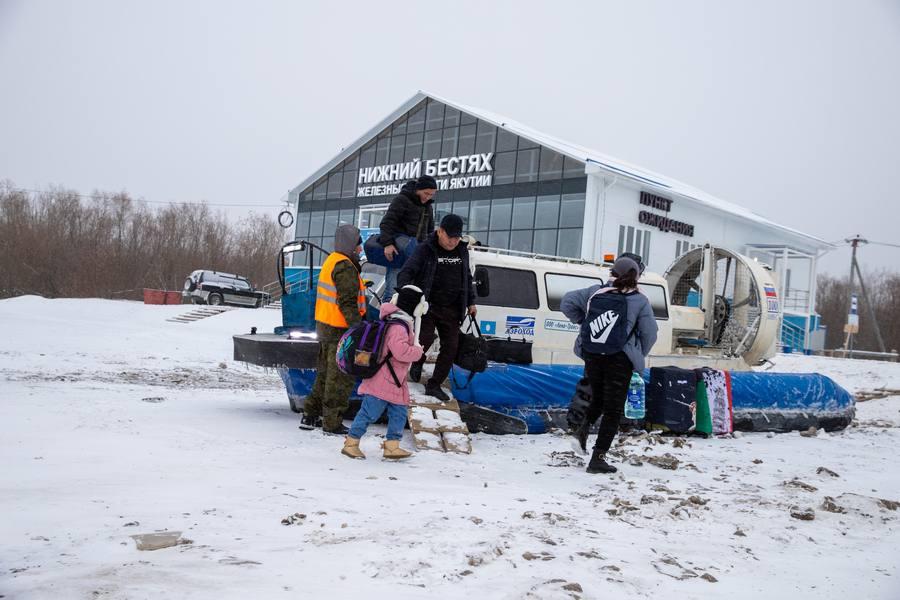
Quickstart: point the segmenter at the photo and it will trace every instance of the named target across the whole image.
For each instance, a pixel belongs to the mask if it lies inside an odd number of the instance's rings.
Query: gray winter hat
[[[338,226],[335,232],[334,249],[335,251],[351,257],[355,255],[357,246],[361,245],[360,233],[358,228],[350,224],[343,224]]]
[[[635,273],[635,276],[639,275],[639,266],[637,262],[631,258],[624,256],[620,256],[615,262],[611,270],[612,275],[617,276],[615,277],[626,276],[632,269]]]

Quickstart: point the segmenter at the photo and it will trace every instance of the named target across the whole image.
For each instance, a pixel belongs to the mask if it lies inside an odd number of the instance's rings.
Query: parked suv
[[[238,275],[207,270],[196,270],[189,275],[184,284],[183,297],[190,298],[194,304],[225,305],[225,304],[258,308],[269,302],[269,294],[263,291],[255,290],[247,278]]]

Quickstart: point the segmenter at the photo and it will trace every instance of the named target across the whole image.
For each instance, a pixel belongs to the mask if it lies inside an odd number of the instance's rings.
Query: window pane
[[[425,108],[422,106],[412,112],[409,118],[407,128],[407,133],[421,132],[424,130],[425,114]]]
[[[360,154],[360,168],[365,168],[369,167],[374,166],[375,162],[375,145],[376,144],[372,143],[362,150]]]
[[[510,225],[512,209],[512,198],[501,198],[492,200],[490,219],[490,225],[489,229],[493,231],[509,229]]]
[[[441,157],[451,157],[456,155],[456,148],[459,132],[458,128],[445,128],[443,131],[443,136],[441,152]]]
[[[466,231],[468,230],[469,209],[469,201],[455,201],[452,205],[452,212],[457,215],[463,220],[464,226],[463,230]]]
[[[584,206],[585,200],[583,194],[562,194],[562,201],[559,228],[580,226],[584,224]]]
[[[448,202],[438,202],[433,205],[435,225],[438,226],[442,218],[447,215],[451,213],[451,204]]]
[[[426,118],[426,130],[441,129],[443,125],[444,109],[444,105],[429,99]]]
[[[536,199],[533,196],[528,198],[516,198],[514,202],[512,221],[512,229],[533,229]]]
[[[508,248],[510,232],[508,231],[490,231],[488,235],[488,246],[496,248]]]
[[[539,150],[537,148],[528,150],[522,150],[518,152],[516,171],[516,182],[528,182],[537,181],[538,176],[539,158]]]
[[[392,131],[392,135],[405,135],[407,132],[407,120],[405,117],[398,120],[393,126]]]
[[[479,296],[476,300],[476,304],[480,305],[530,309],[535,309],[539,308],[537,282],[534,272],[525,270],[496,267],[484,267],[487,271],[490,283],[489,288],[491,293],[487,296]]]
[[[517,136],[507,130],[501,128],[498,132],[497,145],[497,152],[517,150]]]
[[[482,245],[486,245],[487,233],[486,231],[469,231],[468,235],[476,241]]]
[[[549,309],[555,311],[559,310],[562,298],[567,293],[571,291],[585,288],[599,284],[604,284],[601,279],[551,273],[545,274],[545,280],[547,291],[547,300]]]
[[[312,213],[311,212],[309,236],[312,238],[319,237],[322,235],[324,219],[324,211],[317,211]]]
[[[341,194],[343,175],[339,171],[338,173],[332,173],[329,177],[328,181],[327,196],[329,198],[339,198]]]
[[[442,130],[425,131],[425,137],[423,159],[425,160],[439,158],[441,153]],[[424,173],[424,164],[423,166],[423,175]]]
[[[376,152],[376,159],[375,164],[379,166],[389,164],[390,138],[382,138],[377,141]]]
[[[548,229],[544,230],[536,230],[534,233],[534,238],[533,251],[536,253],[548,255],[555,255],[556,253],[557,229]]]
[[[407,136],[406,147],[405,149],[404,160],[407,161],[422,157],[423,135],[422,133],[414,133]]]
[[[306,239],[309,234],[310,220],[311,214],[308,212],[300,212],[297,216],[297,223],[295,233],[295,239]]]
[[[483,121],[479,121],[477,129],[476,146],[475,152],[480,153],[485,153],[494,152],[495,148],[496,131],[496,127]]]
[[[313,200],[324,200],[327,196],[327,180],[320,180],[320,182],[315,186],[313,196]]]
[[[494,161],[494,175],[493,182],[495,185],[500,184],[513,183],[515,175],[515,170],[516,152],[506,152],[508,153],[496,154]]]
[[[539,196],[537,199],[534,228],[538,229],[547,228],[557,229],[558,225],[560,196]]]
[[[461,119],[460,124],[463,125],[474,124],[477,122],[477,118],[467,113],[462,112],[461,115]]]
[[[359,154],[354,152],[354,155],[350,158],[345,161],[343,169],[346,171],[353,171],[358,170],[359,166]]]
[[[489,226],[490,205],[491,201],[489,200],[477,200],[471,202],[470,215],[470,221],[469,226],[470,230],[487,230]]]
[[[530,230],[512,231],[510,237],[510,249],[523,252],[530,252],[532,249],[532,239],[533,231],[529,229]]]
[[[395,136],[391,138],[390,153],[389,163],[391,164],[404,162],[404,155],[406,136]]]
[[[581,177],[585,176],[585,165],[581,162],[565,156],[563,178],[577,177]]]
[[[582,228],[576,229],[560,229],[557,247],[557,252],[559,256],[572,257],[576,258],[581,256],[581,246]]]
[[[475,124],[471,124],[460,127],[460,132],[458,146],[458,154],[462,156],[474,153],[475,148],[476,126]]]
[[[525,149],[538,148],[538,144],[531,140],[520,136],[518,140],[518,149],[521,150]]]
[[[329,210],[325,212],[324,221],[323,236],[333,236],[338,224],[339,210]]]
[[[662,286],[647,284],[639,284],[638,287],[640,292],[647,296],[650,302],[655,319],[668,319],[668,311],[665,292]]]
[[[458,110],[449,106],[445,108],[444,121],[444,127],[455,127],[459,125],[460,118],[460,114]]]
[[[343,173],[343,181],[341,197],[344,198],[351,198],[355,196],[357,177],[357,171],[348,171]]]
[[[540,165],[540,180],[559,179],[562,177],[563,164],[564,156],[547,148],[541,148]]]
[[[349,224],[356,225],[355,216],[355,209],[351,208],[340,209],[339,218],[339,224]]]

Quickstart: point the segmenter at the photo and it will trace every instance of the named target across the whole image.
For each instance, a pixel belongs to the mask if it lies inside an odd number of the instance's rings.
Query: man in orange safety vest
[[[339,225],[335,233],[334,250],[326,259],[319,274],[315,310],[316,329],[319,346],[316,378],[311,392],[304,402],[304,412],[300,427],[304,429],[312,429],[321,425],[324,432],[339,435],[346,435],[348,430],[342,423],[344,411],[348,408],[350,395],[356,380],[339,370],[336,361],[338,342],[347,329],[361,321],[366,313],[365,286],[360,274],[361,239],[359,230],[351,224]]]

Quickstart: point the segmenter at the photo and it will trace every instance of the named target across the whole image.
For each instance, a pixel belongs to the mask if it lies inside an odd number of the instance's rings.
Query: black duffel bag
[[[467,329],[460,333],[459,338],[457,351],[454,363],[461,368],[473,373],[483,372],[486,368],[488,359],[487,355],[486,340],[481,334],[477,321],[469,314],[469,325]]]
[[[469,372],[468,378],[464,386],[460,386],[463,390],[467,387],[476,373],[482,372],[486,369],[488,360],[486,339],[481,334],[477,321],[469,314],[469,327],[464,331],[460,333],[457,351],[454,361],[455,365]],[[472,331],[474,325],[474,334]]]
[[[486,347],[487,359],[490,361],[511,364],[532,364],[532,343],[523,339],[516,341],[507,336],[507,339],[495,338],[488,338],[486,341]]]

